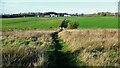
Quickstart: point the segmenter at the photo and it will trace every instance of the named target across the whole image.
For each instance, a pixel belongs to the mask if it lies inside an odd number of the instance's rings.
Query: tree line
[[[28,12],[30,13],[25,13],[11,14],[1,14],[0,17],[5,18],[10,18],[23,17],[44,17],[45,15],[45,13],[38,12],[34,13],[36,12]],[[95,16],[118,16],[118,13],[117,12],[113,13],[109,12],[97,12],[99,13],[88,14],[80,13],[82,14],[75,13],[77,14],[69,14],[71,16],[86,16],[90,17]],[[69,13],[58,13],[61,17],[65,15],[66,14],[67,14]]]

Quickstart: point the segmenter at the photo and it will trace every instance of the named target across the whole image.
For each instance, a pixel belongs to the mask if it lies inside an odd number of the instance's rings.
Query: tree
[[[84,16],[83,12],[81,15],[82,16]]]

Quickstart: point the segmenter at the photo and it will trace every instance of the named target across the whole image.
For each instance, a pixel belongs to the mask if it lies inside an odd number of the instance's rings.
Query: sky
[[[19,13],[30,12],[59,12],[74,13],[87,13],[85,14],[90,13],[105,12],[117,12],[118,10],[118,1],[120,0],[102,0],[104,1],[100,0],[1,0],[0,3],[0,7],[2,10],[2,11],[0,10],[0,15],[1,13],[4,14],[2,13],[9,14]]]
[[[118,2],[120,0],[2,0],[0,1],[7,2]]]

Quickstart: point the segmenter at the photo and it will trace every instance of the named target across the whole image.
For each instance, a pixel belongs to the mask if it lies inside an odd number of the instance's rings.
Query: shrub
[[[64,19],[59,25],[59,27],[62,27],[67,28],[69,21],[69,20]]]
[[[68,23],[68,24],[67,28],[70,29],[74,29],[78,28],[79,24],[76,22],[72,22]]]

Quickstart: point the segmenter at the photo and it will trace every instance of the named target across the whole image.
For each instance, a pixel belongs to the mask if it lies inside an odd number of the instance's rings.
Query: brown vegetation
[[[46,59],[47,55],[45,53],[47,49],[51,43],[51,37],[50,35],[51,31],[36,31],[38,30],[34,31],[33,30],[23,31],[17,30],[15,31],[3,31],[2,40],[3,44],[2,51],[2,60],[3,66],[21,66],[27,68],[25,67],[32,66],[45,66],[43,65],[47,63],[47,57]]]
[[[19,64],[19,66],[44,66],[48,61],[48,57],[45,53],[47,49],[50,45],[54,45],[54,44],[62,46],[63,50],[57,50],[60,51],[60,56],[56,58],[58,58],[64,60],[69,58],[70,61],[73,60],[76,62],[84,63],[83,65],[94,66],[116,66],[120,65],[120,58],[119,60],[120,50],[118,44],[118,30],[116,29],[79,29],[68,30],[66,29],[59,33],[57,39],[54,40],[54,34],[51,38],[51,33],[55,32],[55,30],[30,30],[24,31],[26,30],[21,30],[3,31],[2,34],[2,39],[3,45],[2,50],[3,56],[2,54],[3,62],[3,66],[14,66]],[[63,40],[65,43],[65,44],[60,41],[60,40],[58,41],[59,38]],[[68,61],[64,61],[67,63],[62,62],[61,64],[67,64]],[[51,55],[56,57],[53,52]],[[82,65],[83,64],[76,64],[78,65]],[[79,59],[80,60],[75,60],[75,59]],[[59,60],[60,62],[62,61],[60,60]],[[50,58],[52,58],[51,56]],[[53,49],[54,51],[54,48]]]
[[[87,65],[92,66],[111,66],[120,65],[120,58],[119,60],[120,51],[118,44],[118,30],[116,29],[82,29],[78,30],[64,30],[63,32],[59,33],[59,35],[64,41],[65,42],[67,43],[68,49],[69,49],[75,54],[77,54],[79,59],[87,64]]]

